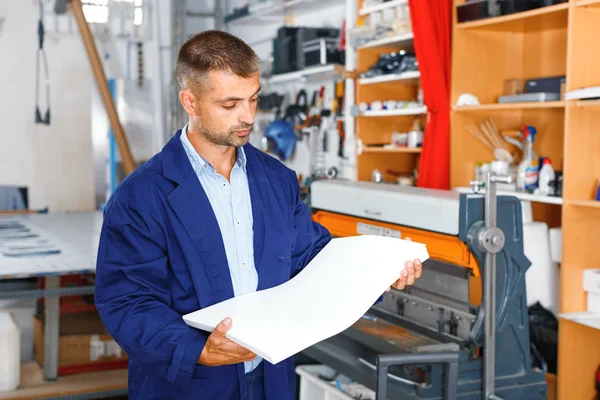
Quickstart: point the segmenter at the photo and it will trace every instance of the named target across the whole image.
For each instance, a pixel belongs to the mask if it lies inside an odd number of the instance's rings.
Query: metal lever
[[[505,245],[505,236],[503,231],[497,227],[497,196],[496,183],[511,183],[513,179],[509,176],[497,176],[488,171],[486,179],[485,208],[485,228],[478,232],[478,245],[481,250],[486,252],[484,275],[485,279],[484,294],[484,333],[485,337],[484,366],[484,391],[486,400],[502,400],[495,393],[495,342],[496,298],[496,255]]]
[[[377,381],[376,400],[387,400],[387,386],[388,368],[392,366],[427,364],[446,364],[445,383],[445,400],[457,400],[458,370],[458,363],[459,355],[455,352],[443,352],[441,353],[403,354],[391,355],[381,355],[377,357]]]

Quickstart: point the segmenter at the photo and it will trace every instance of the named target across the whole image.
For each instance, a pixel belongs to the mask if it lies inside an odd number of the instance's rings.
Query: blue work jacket
[[[183,315],[231,298],[234,294],[224,246],[217,221],[207,197],[183,149],[179,131],[160,152],[124,180],[111,197],[106,206],[97,259],[95,300],[98,311],[108,331],[129,356],[129,399],[148,399],[241,399],[245,380],[243,364],[210,367],[196,364],[209,334],[187,326],[182,319]],[[309,211],[300,198],[300,189],[295,173],[277,160],[247,144],[244,148],[247,158],[247,168],[253,215],[255,265],[259,276],[258,291],[285,283],[301,270],[331,239],[329,231],[311,220]],[[264,360],[264,387],[266,400],[293,400],[295,396],[295,377],[293,357],[273,366]]]

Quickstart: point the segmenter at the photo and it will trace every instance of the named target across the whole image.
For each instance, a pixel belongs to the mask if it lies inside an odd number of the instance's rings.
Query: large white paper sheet
[[[293,279],[276,287],[243,295],[186,315],[182,318],[190,326],[210,332],[226,317],[232,318],[232,326],[226,335],[231,340],[250,350],[271,363],[275,364],[317,343],[341,332],[356,322],[400,275],[407,260],[419,259],[423,262],[430,257],[424,244],[390,237],[365,235],[345,238],[335,238]]]

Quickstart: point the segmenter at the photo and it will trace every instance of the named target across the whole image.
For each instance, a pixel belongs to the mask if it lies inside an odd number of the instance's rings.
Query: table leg
[[[59,328],[59,296],[53,296],[51,297],[45,297],[45,317],[44,340],[44,378],[48,381],[53,381],[57,379],[58,360]],[[55,289],[60,287],[60,276],[48,276],[46,279],[46,289]]]

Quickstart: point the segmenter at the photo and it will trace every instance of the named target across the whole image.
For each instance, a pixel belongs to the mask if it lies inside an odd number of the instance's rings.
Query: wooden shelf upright
[[[524,124],[535,126],[538,132],[533,146],[538,155],[550,157],[555,169],[563,171],[563,202],[559,204],[532,203],[534,220],[547,222],[550,227],[562,226],[563,238],[562,261],[560,268],[560,313],[586,311],[586,295],[582,287],[583,269],[600,268],[600,253],[596,250],[600,225],[600,203],[592,200],[600,174],[600,123],[599,102],[563,101],[549,103],[497,105],[498,97],[503,94],[504,80],[566,75],[566,91],[588,86],[600,86],[600,70],[595,62],[600,61],[600,0],[571,0],[567,2],[530,11],[465,23],[457,23],[455,7],[453,19],[452,82],[451,101],[454,105],[462,93],[477,95],[482,107],[454,107],[451,116],[451,183],[453,187],[466,186],[473,177],[475,164],[480,161],[491,161],[494,155],[464,129],[465,125],[476,123],[489,116],[501,130],[514,130]],[[561,317],[559,321],[559,341],[557,395],[559,400],[592,399],[595,395],[594,381],[596,369],[600,366],[600,331]],[[466,0],[454,0],[454,5],[464,4]]]

